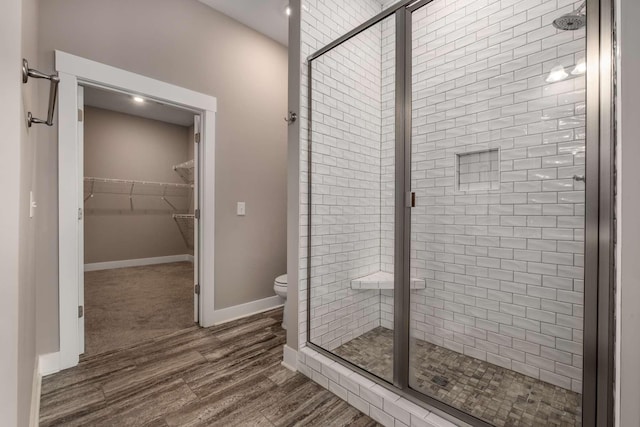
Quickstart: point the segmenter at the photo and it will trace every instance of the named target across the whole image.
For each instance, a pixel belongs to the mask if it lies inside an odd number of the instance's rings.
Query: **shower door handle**
[[[405,201],[406,199],[406,207],[409,208],[414,208],[416,205],[416,196],[415,192],[408,192],[407,191]]]

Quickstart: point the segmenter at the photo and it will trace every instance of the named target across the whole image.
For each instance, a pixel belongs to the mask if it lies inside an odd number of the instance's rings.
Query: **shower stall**
[[[601,105],[611,105],[599,83],[600,37],[599,0],[416,0],[399,2],[308,57],[308,172],[307,341],[311,347],[386,387],[475,425],[595,425],[598,333],[603,333],[601,270],[603,252],[597,249],[603,230],[602,187]]]

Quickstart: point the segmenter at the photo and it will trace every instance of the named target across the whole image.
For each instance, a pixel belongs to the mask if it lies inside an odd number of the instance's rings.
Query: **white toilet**
[[[279,276],[275,279],[274,284],[274,290],[277,295],[284,299],[285,303],[283,319],[282,326],[283,329],[287,329],[286,324],[287,326],[287,320],[286,316],[287,308],[287,274]]]

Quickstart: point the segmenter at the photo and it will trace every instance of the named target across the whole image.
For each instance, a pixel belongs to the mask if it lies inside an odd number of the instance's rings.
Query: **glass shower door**
[[[311,131],[309,180],[311,184],[310,215],[310,246],[309,341],[389,383],[393,381],[394,347],[394,257],[395,155],[395,75],[396,41],[395,16],[391,16],[367,28],[313,60],[310,67]]]
[[[585,122],[585,29],[558,29],[553,20],[577,8],[580,2],[550,0],[532,1],[458,1],[432,0],[411,8],[409,48],[411,67],[407,77],[411,85],[411,187],[417,205],[411,209],[409,341],[409,384],[410,388],[494,425],[581,425],[584,284]]]

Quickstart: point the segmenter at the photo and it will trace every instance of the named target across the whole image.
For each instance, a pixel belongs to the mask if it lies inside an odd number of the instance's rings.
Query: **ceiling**
[[[288,45],[288,19],[285,10],[289,2],[288,0],[198,0],[201,2],[234,19],[267,36],[286,46]]]
[[[135,102],[132,96],[128,94],[91,87],[84,87],[84,104],[90,106],[155,120],[183,126],[191,126],[194,122],[194,113],[174,106],[147,99],[142,103]]]

